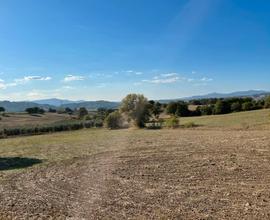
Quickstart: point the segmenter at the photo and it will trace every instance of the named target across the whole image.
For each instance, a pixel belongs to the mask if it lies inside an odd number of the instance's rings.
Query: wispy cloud
[[[15,81],[14,79],[15,83],[21,84],[31,81],[47,81],[53,79],[49,76],[44,76],[46,77],[42,76],[26,76],[20,79],[15,79]]]
[[[210,82],[214,80],[211,78],[204,77],[200,79],[200,81],[205,82]]]
[[[152,79],[145,79],[140,82],[146,83],[159,84],[167,84],[179,82],[185,82],[197,84],[199,83],[203,83],[205,84],[214,80],[211,78],[206,77],[200,78],[193,78],[182,76],[178,73],[174,72],[170,73],[165,73],[154,76]],[[136,83],[133,85],[140,85],[140,83]]]
[[[85,77],[77,75],[68,75],[64,78],[64,82],[80,81],[86,80],[85,79]]]
[[[151,79],[145,79],[141,81],[144,82],[155,84],[165,84],[174,83],[180,80],[179,74],[175,73],[165,73],[167,74],[162,74],[155,76]]]
[[[23,85],[31,81],[47,81],[52,79],[51,77],[47,76],[25,76],[25,77],[17,79],[15,79],[11,82],[7,83],[2,79],[0,79],[0,89],[5,89],[9,87],[14,87],[19,85]]]

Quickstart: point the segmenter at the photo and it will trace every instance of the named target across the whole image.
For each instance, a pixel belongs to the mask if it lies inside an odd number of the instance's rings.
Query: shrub
[[[167,120],[166,123],[166,127],[171,128],[175,128],[179,127],[179,119],[177,117],[173,116]]]
[[[31,108],[27,108],[25,111],[29,114],[44,114],[45,112],[45,110],[38,107],[35,107]]]
[[[252,102],[246,102],[242,104],[242,107],[243,111],[249,111],[253,109],[253,106]]]
[[[116,129],[121,128],[123,123],[123,119],[121,115],[118,111],[116,111],[111,113],[106,117],[105,122],[105,126],[108,128],[112,129]]]
[[[85,117],[87,114],[88,116],[88,112],[86,108],[83,107],[79,109],[79,118],[81,119]]]
[[[188,122],[182,125],[184,126],[182,127],[186,128],[190,128],[197,127],[197,125],[193,122]]]

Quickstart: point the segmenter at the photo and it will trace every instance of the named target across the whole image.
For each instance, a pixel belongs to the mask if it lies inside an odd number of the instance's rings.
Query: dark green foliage
[[[242,104],[242,110],[244,111],[248,111],[253,110],[253,103],[249,101],[250,102],[246,102]]]
[[[29,114],[44,114],[45,112],[45,110],[38,107],[35,107],[31,108],[27,108],[25,111]]]
[[[264,105],[265,108],[270,108],[270,96],[266,97]]]
[[[73,114],[74,111],[70,108],[66,107],[65,109],[65,113],[70,114],[70,115]]]
[[[204,105],[206,106],[199,106],[197,109],[200,111],[201,115],[212,115],[213,113],[213,106],[209,105]]]
[[[162,109],[162,104],[158,102],[156,102],[152,100],[150,101],[149,102],[148,107],[150,115],[151,115],[156,119],[158,119],[160,114],[161,114],[163,110]]]
[[[0,112],[5,112],[5,108],[4,107],[0,107]]]
[[[87,115],[88,115],[88,112],[86,108],[82,107],[79,109],[79,118],[82,119]]]
[[[49,108],[48,112],[51,113],[56,113],[57,112],[56,109]]]
[[[95,128],[93,127],[99,128],[103,126],[103,122],[99,120],[92,120],[94,121],[80,122],[70,122],[61,124],[57,124],[49,125],[41,127],[37,127],[19,128],[12,128],[1,130],[0,131],[0,138],[11,137],[9,136],[29,135],[36,135],[48,133],[57,132],[70,131],[75,130],[79,130],[85,128]]]
[[[183,117],[189,116],[191,115],[191,111],[188,108],[188,107],[187,103],[183,102],[172,102],[168,104],[166,109],[167,113],[173,115]]]
[[[240,102],[235,102],[231,104],[231,111],[234,112],[238,112],[242,110],[242,104],[241,106]]]
[[[226,114],[230,112],[230,106],[228,102],[224,100],[218,100],[216,104],[215,105],[214,110],[214,114]]]

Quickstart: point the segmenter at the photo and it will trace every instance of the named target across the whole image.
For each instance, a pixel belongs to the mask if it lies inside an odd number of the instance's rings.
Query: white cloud
[[[156,84],[163,84],[174,83],[178,81],[179,81],[180,78],[176,76],[177,77],[163,78],[155,78],[151,80],[143,80],[143,82],[146,82]]]
[[[25,84],[31,81],[47,81],[52,79],[51,77],[47,76],[46,77],[40,76],[25,76],[25,77],[18,79],[14,79],[13,82],[7,83],[2,79],[0,79],[0,89],[5,89],[9,87],[14,87],[16,86]]]
[[[47,81],[52,79],[51,77],[47,76],[43,77],[45,76],[26,76],[20,79],[15,79],[13,84],[15,87],[15,84],[22,84],[26,83],[30,81]]]
[[[180,80],[181,79],[177,73],[169,73],[165,74],[161,74],[153,77],[152,79],[148,80],[142,80],[142,82],[146,82],[156,84],[165,84],[174,83]]]
[[[76,75],[69,75],[64,78],[64,82],[81,81],[85,80],[85,77]]]
[[[177,73],[168,73],[164,74],[161,74],[162,77],[174,77],[180,75]]]
[[[203,82],[209,82],[214,80],[211,78],[204,77],[199,80]]]
[[[6,87],[7,87],[4,83],[0,82],[0,89],[6,89]]]

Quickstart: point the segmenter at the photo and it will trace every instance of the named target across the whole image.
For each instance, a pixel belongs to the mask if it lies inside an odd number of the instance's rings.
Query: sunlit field
[[[270,149],[270,135],[268,130],[263,130],[260,124],[268,125],[267,116],[267,110],[253,112],[254,120],[249,120],[251,129],[247,126],[241,128],[247,117],[251,116],[252,112],[231,114],[224,116],[204,116],[200,121],[195,118],[182,118],[181,122],[191,120],[204,126],[188,129],[163,129],[159,130],[137,129],[122,129],[118,130],[92,129],[35,136],[3,139],[0,142],[0,215],[1,219],[24,218],[58,218],[93,219],[110,217],[118,219],[128,218],[143,219],[186,218],[184,219],[213,218],[264,218],[269,215],[270,181],[269,171]],[[216,119],[225,123],[218,129],[213,129],[216,123]],[[258,121],[259,128],[255,126]]]

